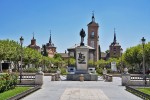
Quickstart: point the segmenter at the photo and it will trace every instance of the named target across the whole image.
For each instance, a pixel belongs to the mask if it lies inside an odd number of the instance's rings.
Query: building
[[[109,57],[113,57],[117,58],[121,56],[121,44],[120,46],[116,39],[116,33],[114,28],[114,37],[113,41],[109,47]]]
[[[57,53],[60,54],[63,60],[65,60],[69,58],[68,53],[66,51],[65,49],[65,53]]]
[[[95,48],[93,49],[95,49],[94,56],[94,61],[98,61],[101,57],[100,56],[100,50],[99,39],[99,35],[98,31],[99,27],[98,23],[95,22],[94,12],[92,16],[92,21],[87,25],[88,27],[88,39],[87,40],[88,44],[87,42],[88,46]]]
[[[31,43],[32,44],[28,45],[28,47],[38,51],[40,52],[40,46],[37,46],[36,43],[36,39],[34,37],[34,32],[33,34],[33,38],[31,39]]]
[[[43,45],[43,48],[44,46],[48,55],[48,57],[52,57],[50,58],[54,57],[54,56],[56,53],[56,48],[52,42],[51,35],[50,33],[50,35],[49,42],[45,44],[47,45]]]

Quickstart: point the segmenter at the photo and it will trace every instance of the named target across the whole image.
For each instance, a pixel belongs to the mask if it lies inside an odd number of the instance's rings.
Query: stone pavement
[[[115,77],[113,77],[113,82],[105,82],[101,80],[99,81],[86,81],[82,82],[78,81],[51,81],[51,77],[49,76],[44,76],[44,83],[41,89],[37,91],[22,99],[23,100],[142,100],[142,99],[126,91],[124,86],[121,86],[121,78]],[[65,77],[60,77],[63,78]]]

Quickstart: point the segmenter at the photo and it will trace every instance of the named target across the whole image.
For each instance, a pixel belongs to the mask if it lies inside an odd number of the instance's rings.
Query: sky
[[[57,48],[57,52],[62,53],[69,48],[76,44],[80,43],[80,38],[79,33],[82,28],[86,31],[86,35],[84,43],[87,44],[87,25],[92,19],[92,11],[94,11],[95,20],[99,25],[99,43],[101,47],[101,51],[105,52],[105,51],[109,49],[109,45],[113,42],[114,28],[116,29],[117,42],[121,45],[124,51],[128,48],[136,45],[141,43],[141,38],[144,37],[146,38],[146,42],[150,42],[150,0],[0,0],[0,39],[7,39],[14,40],[19,42],[19,39],[22,35],[24,39],[24,46],[28,46],[30,43],[33,36],[33,31],[37,43],[40,47],[44,44],[48,43],[51,29],[52,41]]]

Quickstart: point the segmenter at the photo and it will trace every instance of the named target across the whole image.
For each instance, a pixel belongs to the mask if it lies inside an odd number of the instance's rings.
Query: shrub
[[[103,73],[103,69],[101,68],[97,68],[96,71],[99,75],[102,75]]]
[[[111,69],[107,69],[107,73],[112,73],[112,70]]]
[[[4,74],[0,76],[0,93],[6,91],[10,89],[15,88],[16,84],[17,84],[17,80],[18,76],[15,74]]]
[[[60,67],[61,75],[66,75],[67,73],[66,68],[62,67],[61,69]]]
[[[29,68],[25,69],[24,68],[23,72],[35,73],[38,72],[38,68],[32,67]]]
[[[57,68],[48,68],[43,72],[50,73],[56,73],[57,72]]]

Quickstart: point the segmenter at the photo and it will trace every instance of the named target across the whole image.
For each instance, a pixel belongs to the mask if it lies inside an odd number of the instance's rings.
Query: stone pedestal
[[[98,79],[98,75],[96,74],[82,74],[84,76],[82,76],[84,79],[84,81],[97,81]],[[81,77],[80,78],[81,74],[71,74],[67,74],[67,80],[74,81],[80,81]]]
[[[78,73],[80,71],[82,75],[82,71],[85,71],[83,72],[88,71],[88,61],[89,55],[88,57],[89,53],[88,55],[89,51],[89,49],[85,46],[78,46],[76,49],[76,66]]]
[[[126,86],[130,84],[130,74],[122,74],[122,86]]]

